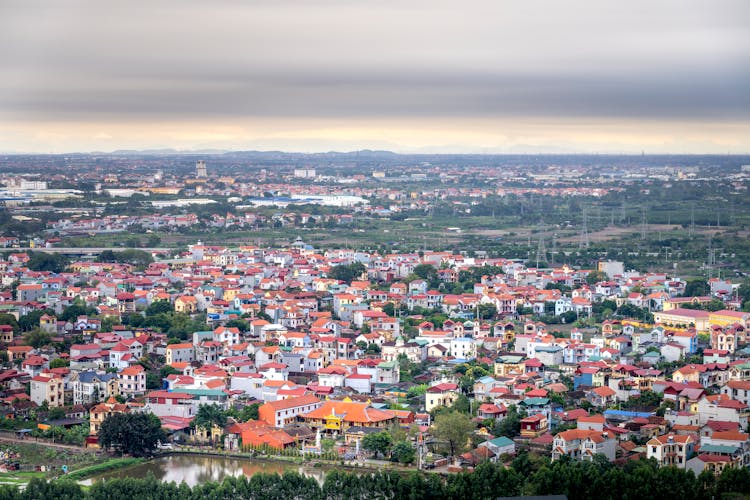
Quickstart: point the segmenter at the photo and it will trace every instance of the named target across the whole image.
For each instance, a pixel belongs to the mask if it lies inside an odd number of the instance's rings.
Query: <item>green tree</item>
[[[55,273],[61,273],[70,264],[70,260],[66,256],[59,254],[50,254],[42,252],[34,252],[30,254],[30,259],[27,264],[28,268],[34,271],[47,271]]]
[[[240,332],[246,332],[250,330],[250,326],[246,320],[240,319],[233,319],[226,322],[224,326],[228,328],[232,328],[234,327],[238,328]]]
[[[51,339],[50,335],[37,329],[29,332],[24,335],[24,340],[25,344],[33,347],[37,349],[50,343]]]
[[[414,274],[418,277],[426,281],[431,282],[437,279],[437,269],[433,266],[429,264],[420,264],[415,266],[412,272]]]
[[[162,378],[157,373],[149,372],[146,375],[146,389],[153,390],[161,388],[162,384]]]
[[[410,442],[406,441],[399,441],[394,444],[391,454],[392,460],[404,464],[410,464],[414,462],[416,458],[416,451]]]
[[[433,426],[433,434],[438,440],[446,443],[449,447],[451,456],[464,451],[468,445],[470,436],[476,427],[468,415],[455,411],[440,413],[435,419]]]
[[[50,361],[49,365],[51,369],[56,368],[66,367],[70,365],[70,361],[67,359],[60,358],[56,358],[51,361]]]
[[[223,428],[226,424],[227,420],[227,416],[220,406],[213,404],[207,405],[205,404],[200,406],[193,422],[194,422],[195,426],[210,431],[214,425]]]
[[[154,414],[137,412],[135,413],[118,413],[110,415],[102,422],[98,436],[100,445],[105,449],[113,448],[119,453],[124,453],[136,456],[144,456],[153,452],[159,442],[165,440],[166,436],[161,426],[160,420]]]
[[[335,266],[331,268],[328,274],[328,277],[348,283],[356,279],[366,271],[364,264],[357,262],[358,263],[347,264]]]
[[[27,314],[20,317],[18,321],[19,326],[22,332],[27,332],[35,329],[40,326],[40,318],[48,311],[36,309],[32,311]]]
[[[393,444],[391,435],[385,431],[381,431],[381,432],[369,434],[364,437],[362,441],[362,447],[378,456],[378,455],[385,456],[388,452]]]
[[[705,296],[710,294],[710,287],[705,279],[693,279],[687,281],[684,292],[683,293],[683,297]]]
[[[17,320],[14,315],[6,313],[0,313],[0,325],[9,325],[13,328],[13,332],[17,334],[21,329]]]
[[[465,394],[460,394],[456,399],[451,407],[451,409],[459,412],[465,414],[471,414],[471,404],[468,398]]]
[[[171,303],[167,300],[155,300],[146,308],[145,312],[146,316],[154,316],[160,314],[166,314],[174,312],[174,309]]]
[[[586,275],[586,282],[591,285],[595,284],[598,282],[607,280],[608,276],[604,272],[600,271],[592,271]]]
[[[168,376],[173,374],[178,375],[182,373],[182,372],[168,365],[165,365],[160,368],[160,378],[167,378]]]
[[[493,432],[494,435],[499,436],[505,436],[511,438],[519,435],[521,425],[520,423],[521,419],[526,417],[526,413],[523,409],[519,410],[516,405],[510,405],[506,417],[495,425]]]

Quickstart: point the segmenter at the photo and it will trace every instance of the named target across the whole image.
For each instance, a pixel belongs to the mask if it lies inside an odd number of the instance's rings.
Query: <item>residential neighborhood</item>
[[[178,258],[157,258],[147,265],[80,261],[64,272],[31,271],[28,254],[11,252],[0,264],[2,282],[14,287],[0,296],[5,367],[0,376],[4,417],[32,426],[55,415],[82,413],[89,423],[85,446],[98,447],[97,433],[108,415],[145,411],[157,416],[174,444],[211,446],[230,451],[256,447],[324,454],[322,443],[335,443],[336,454],[363,459],[375,456],[366,436],[402,428],[415,466],[470,470],[482,460],[503,461],[524,449],[552,459],[621,461],[642,457],[699,473],[749,465],[750,344],[745,334],[750,314],[738,310],[735,285],[707,284],[708,296],[682,297],[687,282],[665,273],[623,272],[621,263],[601,262],[599,269],[531,268],[516,260],[472,257],[446,252],[383,255],[342,249],[321,251],[299,240],[290,248],[228,247],[193,244]],[[471,423],[462,441],[452,449],[443,447],[440,420],[457,413]],[[195,424],[202,407],[215,407],[229,416],[221,428]],[[242,419],[243,409],[253,409],[250,420]]]

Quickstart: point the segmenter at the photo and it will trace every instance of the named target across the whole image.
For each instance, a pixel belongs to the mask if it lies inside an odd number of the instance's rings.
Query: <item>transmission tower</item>
[[[690,237],[694,236],[695,224],[694,211],[694,207],[691,207],[691,221],[689,229],[689,235]]]
[[[583,219],[582,226],[579,243],[579,249],[585,248],[589,248],[589,238],[587,224],[587,212],[585,206],[582,210],[582,215]]]
[[[641,230],[641,234],[640,239],[645,241],[646,237],[646,214],[645,207],[642,207],[642,213]]]
[[[550,265],[553,267],[555,266],[557,250],[557,234],[553,232],[552,239],[552,245],[550,254],[551,256],[551,261]]]
[[[713,274],[713,269],[715,265],[715,249],[712,244],[712,236],[709,235],[708,251],[708,255],[706,267],[709,281],[713,277],[712,272]]]
[[[540,229],[540,234],[538,244],[536,256],[536,267],[538,270],[540,262],[546,262],[547,260],[546,256],[547,252],[545,244],[544,232]]]

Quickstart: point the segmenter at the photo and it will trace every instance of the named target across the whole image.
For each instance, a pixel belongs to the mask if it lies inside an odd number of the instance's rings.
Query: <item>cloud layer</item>
[[[93,149],[103,144],[157,146],[134,131],[152,130],[157,140],[156,126],[179,123],[188,148],[191,125],[197,147],[207,128],[236,127],[233,141],[261,141],[264,122],[280,137],[307,137],[288,145],[310,144],[325,130],[361,127],[354,143],[390,143],[393,138],[377,134],[380,128],[404,129],[423,139],[401,144],[404,149],[427,146],[431,129],[439,147],[450,129],[472,130],[472,123],[494,123],[499,127],[495,138],[461,139],[468,150],[487,140],[506,141],[511,128],[534,129],[533,141],[598,147],[584,137],[621,122],[626,129],[639,122],[675,133],[664,141],[706,143],[749,151],[750,121],[750,4],[744,0],[682,1],[543,1],[505,2],[494,0],[467,2],[396,0],[353,2],[343,0],[301,1],[180,1],[119,2],[11,0],[0,4],[0,133],[0,149],[58,149],[44,135],[64,134],[76,149]],[[573,124],[579,131],[566,138],[539,125],[552,122]],[[434,134],[435,124],[442,124],[442,134]]]

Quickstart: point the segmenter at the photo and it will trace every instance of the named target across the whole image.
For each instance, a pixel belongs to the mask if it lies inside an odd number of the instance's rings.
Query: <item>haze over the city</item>
[[[6,1],[0,7],[0,152],[55,152],[161,148],[320,151],[370,148],[409,152],[539,153],[548,152],[747,153],[750,149],[750,36],[750,4],[744,0],[676,1],[469,1],[293,2],[181,1],[154,0],[147,3],[74,1]]]

